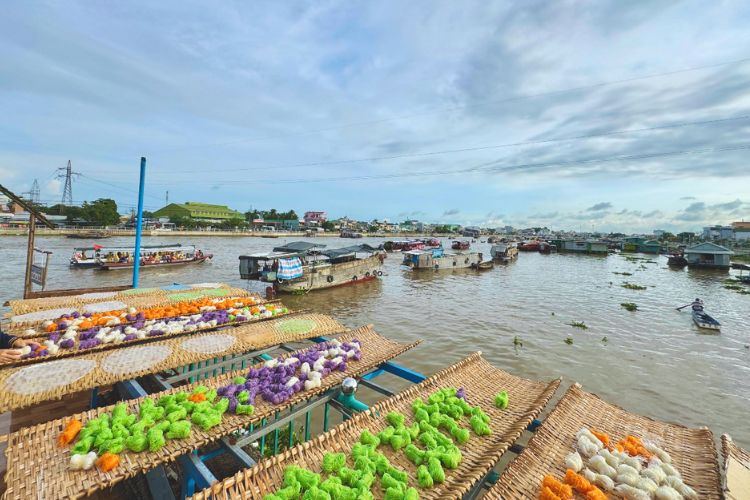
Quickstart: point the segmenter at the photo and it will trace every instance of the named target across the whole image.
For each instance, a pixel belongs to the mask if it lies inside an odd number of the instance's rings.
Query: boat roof
[[[346,255],[356,253],[371,253],[377,251],[378,249],[367,244],[360,244],[362,245],[357,245],[335,249],[331,249],[325,250],[320,253],[327,256],[332,259]]]
[[[163,245],[149,245],[141,246],[141,250],[148,249],[180,248],[184,248],[183,245],[178,243],[179,244]],[[134,246],[98,246],[100,251],[123,250],[134,250]],[[95,250],[95,247],[75,247],[73,251],[82,251]],[[194,245],[188,245],[188,247],[194,247]]]
[[[310,249],[317,248],[323,248],[327,246],[323,244],[312,243],[303,241],[294,241],[286,244],[282,246],[273,248],[273,252],[277,252],[296,253],[309,251]]]
[[[685,254],[698,253],[708,254],[725,255],[732,255],[735,253],[727,248],[717,244],[709,242],[705,242],[686,248],[684,252]]]

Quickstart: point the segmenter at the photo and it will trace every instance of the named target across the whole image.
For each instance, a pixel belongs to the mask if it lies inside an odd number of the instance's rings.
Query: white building
[[[734,239],[734,228],[730,226],[713,225],[715,226],[704,227],[702,235],[703,238],[709,240],[729,240]]]

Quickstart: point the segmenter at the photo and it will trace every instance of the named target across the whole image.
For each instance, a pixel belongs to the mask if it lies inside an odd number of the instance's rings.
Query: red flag
[[[93,246],[94,250],[99,250],[103,248],[101,245],[94,244]]]

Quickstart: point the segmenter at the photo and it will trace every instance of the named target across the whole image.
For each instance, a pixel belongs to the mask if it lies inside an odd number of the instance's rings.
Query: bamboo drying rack
[[[429,394],[444,387],[464,387],[469,404],[478,405],[491,417],[492,435],[480,437],[473,434],[468,443],[459,446],[464,459],[456,470],[446,470],[446,481],[429,489],[419,490],[420,498],[427,499],[459,498],[486,475],[496,462],[541,411],[560,384],[559,379],[544,383],[519,378],[492,366],[481,357],[481,353],[475,353],[454,365],[439,372],[421,383],[383,401],[326,433],[238,473],[193,496],[193,500],[248,499],[259,499],[281,487],[285,465],[295,464],[320,473],[323,455],[327,452],[349,452],[365,428],[376,434],[388,425],[385,419],[386,412],[395,411],[408,415],[407,421],[411,421],[411,403],[418,398],[426,399]],[[394,453],[389,447],[381,447],[377,450],[384,453],[392,464],[408,472],[411,485],[415,486],[416,468],[402,452]],[[510,403],[506,410],[499,410],[494,405],[494,397],[501,389],[509,393]],[[382,498],[382,493],[373,489],[375,496]]]
[[[179,440],[167,440],[166,445],[159,452],[122,453],[120,466],[106,474],[97,469],[86,471],[73,471],[69,469],[69,447],[59,448],[56,443],[56,438],[70,418],[76,418],[84,423],[102,413],[111,413],[113,406],[99,408],[23,429],[9,435],[6,453],[8,468],[6,475],[7,492],[3,495],[3,500],[18,500],[42,496],[49,500],[84,497],[111,486],[127,478],[156,467],[240,429],[247,427],[286,409],[338,386],[345,377],[360,376],[417,345],[419,341],[408,344],[397,343],[377,334],[369,325],[343,335],[339,340],[344,341],[356,338],[362,342],[362,356],[360,361],[348,361],[346,372],[335,371],[323,379],[322,387],[313,390],[300,392],[281,405],[273,405],[257,397],[253,416],[225,414],[222,423],[206,432],[194,425],[190,438]],[[246,374],[249,369],[243,369],[184,386],[153,394],[127,402],[130,411],[135,411],[142,400],[148,398],[157,399],[161,396],[180,391],[189,391],[198,384],[216,388],[227,383],[236,376]],[[293,356],[297,353],[290,353],[283,357]]]
[[[221,356],[246,352],[266,347],[346,331],[345,327],[329,316],[318,314],[300,314],[291,319],[286,316],[261,323],[180,338],[175,338],[153,342],[143,345],[125,346],[119,349],[88,354],[20,367],[9,367],[0,369],[0,412],[18,409],[47,400],[59,399],[68,394],[111,384],[144,375],[208,360]],[[146,354],[157,351],[165,355],[162,359],[144,368],[132,367],[132,371],[113,372],[104,368],[113,360],[126,358],[132,352],[134,361]],[[183,343],[211,337],[232,342],[225,350],[200,353],[185,349]],[[76,378],[50,389],[34,389],[33,384],[41,384],[46,377],[56,375],[55,370],[67,375],[73,372]],[[285,325],[300,321],[309,323],[309,329],[295,331],[286,330]]]
[[[202,289],[188,291],[199,295],[192,299],[185,298],[180,300],[171,299],[169,294],[152,294],[124,299],[116,299],[88,301],[81,299],[74,305],[67,307],[58,307],[41,309],[18,315],[9,315],[8,331],[17,335],[24,336],[24,330],[31,328],[41,328],[44,322],[48,320],[55,320],[63,315],[63,310],[74,310],[80,313],[85,312],[84,308],[89,305],[104,304],[108,302],[116,302],[124,305],[113,309],[112,313],[124,311],[131,307],[138,309],[150,307],[167,306],[175,303],[206,298],[217,298],[221,299],[238,298],[246,298],[251,296],[256,299],[258,304],[266,301],[256,294],[250,294],[246,290],[231,288],[215,289],[221,291],[221,295],[210,294],[200,295],[210,290]],[[39,315],[46,311],[55,311],[54,317],[35,319],[17,319],[29,314]],[[46,332],[37,332],[31,337],[40,335]],[[47,300],[45,299],[30,299],[34,300]]]
[[[725,434],[721,436],[723,467],[724,472],[723,483],[725,498],[729,500],[741,500],[750,498],[750,453],[735,444],[729,435]]]
[[[132,340],[115,343],[102,343],[91,348],[82,350],[77,350],[81,339],[74,339],[74,346],[68,349],[61,349],[55,354],[31,358],[27,358],[16,360],[0,361],[0,368],[11,366],[19,366],[48,361],[90,353],[121,348],[134,345],[139,345],[165,339],[179,337],[185,337],[202,333],[214,331],[222,331],[226,329],[236,328],[240,329],[243,327],[274,319],[294,317],[294,313],[290,312],[284,314],[280,314],[270,317],[253,317],[247,321],[201,328],[191,331],[184,331],[177,333],[165,333],[161,335],[153,337],[137,338]],[[44,334],[46,337],[29,337],[40,343],[44,341],[49,334]],[[267,301],[264,305],[270,304]]]
[[[565,476],[566,468],[564,460],[566,455],[573,451],[576,433],[584,426],[606,433],[613,439],[618,440],[630,435],[649,438],[671,455],[672,463],[681,474],[684,481],[696,491],[701,499],[722,499],[719,477],[718,459],[711,432],[706,428],[692,429],[676,424],[665,423],[628,412],[582,390],[576,383],[567,392],[544,421],[539,430],[531,440],[527,449],[510,464],[494,487],[484,497],[488,499],[517,499],[538,498],[541,481],[546,474],[551,474],[559,479]]]

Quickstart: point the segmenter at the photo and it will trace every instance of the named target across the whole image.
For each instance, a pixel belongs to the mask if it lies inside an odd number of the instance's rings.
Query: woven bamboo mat
[[[167,290],[158,287],[129,289],[117,292],[93,292],[74,295],[68,295],[30,299],[19,299],[7,301],[13,315],[23,314],[41,310],[64,307],[75,307],[83,303],[94,303],[113,300],[132,300],[138,297],[165,296],[186,291],[193,291],[211,289],[223,289],[240,290],[247,294],[247,290],[233,288],[224,283],[200,283],[187,286],[187,290]]]
[[[97,469],[86,471],[69,471],[69,449],[57,447],[56,438],[69,418],[56,420],[20,430],[8,436],[6,483],[8,487],[3,499],[7,500],[43,497],[47,500],[63,498],[80,498],[109,487],[127,478],[151,469],[240,429],[260,421],[340,384],[345,377],[362,375],[415,346],[419,343],[401,344],[380,336],[368,326],[360,328],[341,336],[339,340],[346,341],[357,337],[362,343],[362,356],[360,361],[348,361],[346,372],[333,372],[323,379],[322,388],[300,392],[282,405],[272,405],[258,397],[255,412],[251,417],[226,414],[221,424],[206,432],[194,426],[191,437],[183,440],[168,440],[160,452],[122,453],[120,466],[106,474]],[[178,388],[147,396],[156,399],[163,395],[178,391],[190,391],[197,384],[213,387],[224,385],[235,376],[247,374],[247,368]],[[111,406],[81,413],[73,416],[84,422],[104,412],[111,412]],[[129,409],[133,412],[144,398],[128,401]]]
[[[138,309],[163,306],[203,298],[225,298],[254,296],[259,303],[265,302],[260,296],[238,288],[201,289],[146,294],[142,296],[134,296],[114,298],[84,299],[71,300],[69,305],[50,307],[15,315],[8,315],[10,320],[7,330],[17,335],[22,335],[25,329],[33,328],[38,330],[46,320],[57,320],[62,315],[76,311],[80,313],[93,312],[121,311],[131,307]],[[47,299],[30,299],[34,300],[49,300]]]
[[[680,425],[661,422],[642,416],[630,413],[583,390],[575,383],[557,404],[530,442],[528,448],[511,463],[494,487],[484,497],[490,499],[525,499],[538,497],[540,484],[545,474],[551,474],[559,478],[564,477],[566,470],[564,459],[574,449],[575,435],[581,427],[586,426],[607,434],[616,441],[630,435],[648,438],[671,455],[672,463],[681,474],[684,481],[696,491],[701,499],[721,499],[718,459],[711,431],[705,428],[691,429]]]
[[[347,329],[329,316],[317,314],[302,314],[278,318],[266,322],[225,329],[208,333],[148,343],[144,345],[126,346],[114,350],[88,354],[25,366],[0,368],[0,412],[12,410],[47,400],[58,399],[66,394],[132,379],[136,377],[232,354],[237,354],[275,345],[328,334],[343,332]]]
[[[196,500],[243,499],[259,499],[279,488],[283,479],[283,469],[292,463],[320,473],[324,452],[344,452],[348,454],[364,428],[376,434],[388,425],[384,417],[387,412],[396,411],[408,416],[407,422],[411,422],[411,404],[417,398],[423,398],[443,387],[464,387],[469,404],[481,406],[491,419],[492,435],[480,437],[473,435],[467,444],[459,446],[464,459],[456,470],[445,470],[446,476],[445,482],[430,489],[419,489],[420,498],[427,499],[459,498],[487,473],[499,458],[521,434],[528,425],[541,411],[560,384],[560,379],[547,383],[535,382],[513,376],[492,366],[481,357],[481,353],[476,353],[403,392],[387,399],[313,440],[299,445],[220,482],[192,497]],[[408,472],[412,486],[416,486],[416,468],[401,452],[395,453],[385,446],[377,449],[386,455],[392,464]],[[505,411],[494,407],[494,396],[501,390],[507,390],[511,403]],[[373,494],[382,499],[380,488],[373,488]]]
[[[750,498],[750,453],[734,444],[730,436],[726,434],[721,436],[724,477],[724,489],[725,497],[729,500],[745,500]]]
[[[15,366],[23,366],[38,363],[47,362],[58,359],[71,357],[108,350],[117,349],[129,346],[145,344],[164,339],[189,336],[207,332],[236,328],[242,328],[249,325],[280,318],[282,317],[289,318],[293,313],[290,312],[285,314],[278,314],[273,317],[262,317],[258,318],[254,317],[246,322],[227,324],[214,327],[199,328],[193,331],[187,331],[167,333],[154,337],[137,338],[132,340],[115,343],[103,343],[88,349],[82,350],[78,350],[80,339],[75,339],[73,348],[65,349],[61,349],[55,354],[50,354],[45,356],[15,360],[0,361],[0,368]],[[48,334],[44,334],[44,337],[33,337],[37,342],[41,343],[48,338]]]

